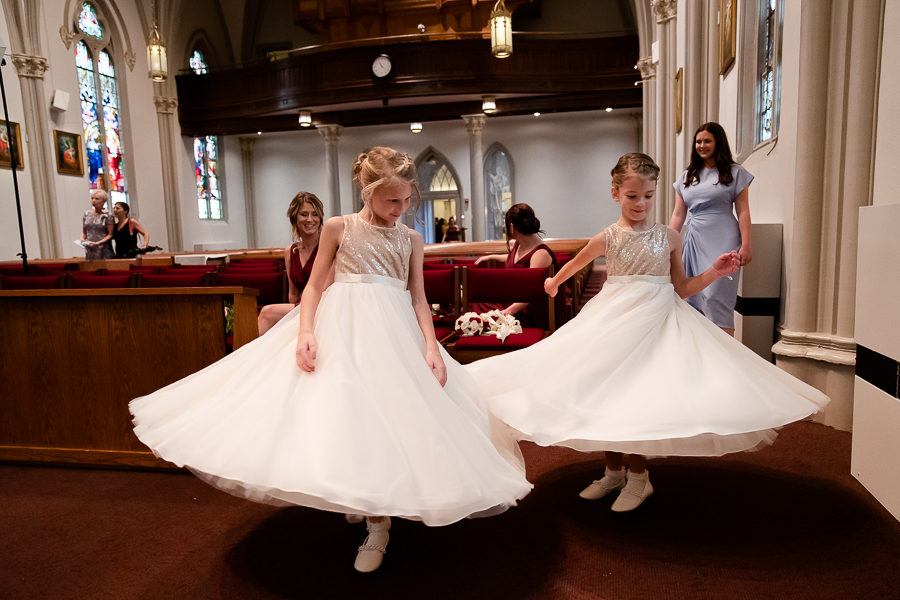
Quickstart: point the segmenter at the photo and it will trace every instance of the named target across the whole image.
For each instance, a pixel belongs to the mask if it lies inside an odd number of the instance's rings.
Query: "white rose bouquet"
[[[502,343],[511,334],[518,334],[523,332],[520,322],[511,315],[504,314],[500,311],[496,309],[480,315],[486,326],[485,331],[485,335],[495,335]]]
[[[500,310],[493,310],[486,313],[479,314],[474,312],[468,312],[460,316],[455,323],[455,330],[462,338],[477,335],[495,335],[502,343],[511,334],[522,333],[522,328],[519,321],[512,316],[503,314]]]
[[[484,328],[484,320],[476,312],[467,312],[460,316],[455,323],[455,330],[461,337],[467,337],[481,334]]]

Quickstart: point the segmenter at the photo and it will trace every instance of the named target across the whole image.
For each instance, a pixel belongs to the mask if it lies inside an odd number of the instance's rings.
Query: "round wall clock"
[[[379,78],[384,78],[391,72],[392,66],[391,60],[389,56],[385,54],[381,54],[374,59],[371,67],[373,75]]]

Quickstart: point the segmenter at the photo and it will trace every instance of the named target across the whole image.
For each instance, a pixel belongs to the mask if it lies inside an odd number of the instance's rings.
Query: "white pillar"
[[[656,154],[656,132],[657,126],[655,108],[657,100],[657,94],[656,67],[651,57],[645,57],[638,60],[637,66],[640,71],[642,80],[642,93],[643,135],[642,144],[643,152],[655,158]]]
[[[51,258],[62,257],[60,242],[61,236],[58,221],[58,210],[53,179],[56,169],[51,151],[54,145],[47,117],[48,106],[44,90],[44,74],[49,67],[47,59],[42,57],[22,54],[12,54],[12,60],[20,80],[24,117],[23,144],[27,148],[17,148],[20,154],[28,157],[28,169],[31,176],[41,258]]]
[[[239,137],[242,162],[243,185],[244,197],[247,240],[248,247],[253,248],[258,246],[257,238],[254,177],[253,160],[253,148],[256,141],[255,137],[245,136]]]
[[[177,165],[175,143],[177,132],[175,120],[175,112],[177,105],[177,99],[173,97],[161,96],[154,96],[153,100],[156,108],[159,128],[162,171],[163,197],[167,235],[168,252],[184,251],[181,221],[181,209],[177,186]]]
[[[677,0],[652,0],[651,5],[657,21],[657,35],[659,51],[659,60],[657,70],[657,94],[656,113],[657,117],[656,128],[656,149],[657,155],[653,157],[661,168],[660,181],[657,191],[656,214],[657,222],[668,223],[674,204],[674,192],[671,184],[680,172],[675,163],[674,98],[674,77],[676,72],[677,44],[675,21],[677,10]]]
[[[337,216],[342,214],[340,195],[340,182],[338,152],[338,145],[342,128],[340,125],[330,124],[316,126],[326,145],[325,162],[326,171],[328,175],[330,202],[330,216]]]
[[[466,239],[470,241],[484,241],[486,233],[487,209],[484,194],[483,151],[482,133],[486,122],[486,117],[483,113],[474,115],[463,115],[466,128],[469,138],[470,160],[471,207],[472,221],[469,227],[470,234]]]

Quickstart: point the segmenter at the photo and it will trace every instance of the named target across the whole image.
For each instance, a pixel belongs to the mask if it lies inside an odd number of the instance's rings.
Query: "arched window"
[[[507,150],[501,144],[493,144],[485,154],[484,171],[485,200],[488,211],[486,239],[491,240],[505,239],[504,230],[506,213],[513,203],[512,198],[512,164]]]
[[[108,190],[111,204],[128,200],[125,173],[125,160],[122,140],[123,136],[119,95],[115,69],[109,49],[109,37],[94,6],[88,2],[83,2],[76,20],[76,31],[80,33],[80,38],[75,45],[76,68],[78,77],[84,135],[89,171],[90,188]]]
[[[757,95],[757,110],[755,143],[760,144],[777,136],[780,108],[781,59],[782,5],[781,0],[763,0],[760,4],[758,35],[757,79],[756,83]]]
[[[204,136],[193,138],[193,153],[199,218],[203,220],[221,220],[225,219],[223,200],[220,185],[218,165],[218,136]],[[204,56],[200,50],[195,49],[188,59],[191,70],[196,74],[201,75],[208,73],[208,66]]]
[[[458,176],[447,159],[432,149],[428,149],[417,162],[417,168],[422,204],[414,223],[406,223],[413,227],[423,235],[425,243],[437,243],[442,241],[443,233],[439,228],[440,218],[446,224],[452,215],[461,227],[459,209],[460,189]]]

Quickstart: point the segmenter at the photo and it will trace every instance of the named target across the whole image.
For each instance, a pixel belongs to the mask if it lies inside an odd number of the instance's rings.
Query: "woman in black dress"
[[[134,258],[138,253],[138,242],[137,237],[139,233],[143,237],[143,250],[148,247],[150,236],[137,220],[129,217],[130,208],[128,204],[124,202],[117,202],[114,206],[113,213],[117,221],[114,227],[113,236],[116,258]]]

